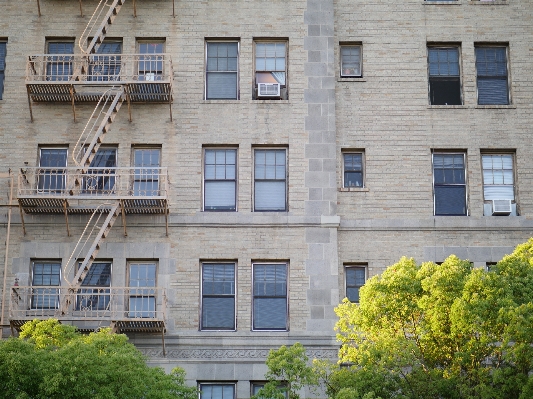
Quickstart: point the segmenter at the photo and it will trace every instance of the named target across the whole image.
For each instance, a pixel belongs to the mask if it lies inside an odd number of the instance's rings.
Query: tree
[[[23,326],[19,337],[0,341],[0,398],[21,399],[131,399],[197,399],[197,389],[185,386],[185,372],[177,367],[169,376],[163,369],[148,367],[143,356],[128,340],[124,334],[112,334],[108,328],[88,335],[79,334],[74,327],[60,324],[57,320],[50,319],[46,321],[35,320],[27,323]]]
[[[342,343],[339,356],[341,362],[349,362],[351,367],[337,370],[327,375],[328,393],[338,399],[349,397],[356,399],[370,397],[418,399],[524,399],[533,397],[533,324],[533,239],[529,239],[488,271],[472,267],[470,263],[451,256],[440,265],[430,262],[419,265],[413,259],[403,258],[380,275],[370,279],[361,290],[359,305],[346,300],[335,309],[339,319],[336,326],[337,336]]]

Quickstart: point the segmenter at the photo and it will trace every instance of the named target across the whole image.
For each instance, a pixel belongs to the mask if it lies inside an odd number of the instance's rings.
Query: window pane
[[[205,183],[205,210],[235,210],[235,182],[229,181],[211,181]]]
[[[286,186],[285,181],[257,181],[255,184],[255,211],[264,211],[271,210],[282,211],[286,210]]]
[[[287,307],[286,298],[255,298],[254,303],[254,329],[286,329],[287,323],[286,316]]]
[[[254,271],[253,275],[254,283],[253,289],[254,301],[253,309],[254,315],[253,329],[286,329],[287,325],[287,265],[283,264],[264,264],[262,265],[254,265]]]
[[[234,384],[200,384],[200,399],[234,399]]]
[[[207,99],[237,99],[237,73],[226,73],[208,72],[207,77]]]
[[[466,186],[457,185],[459,186],[435,186],[435,215],[466,215]]]
[[[235,313],[234,297],[228,298],[220,298],[204,297],[202,308],[202,328],[223,329],[234,329]]]
[[[61,263],[44,262],[34,262],[33,267],[32,286],[60,286]],[[35,288],[32,290],[31,305],[31,309],[54,309],[58,307],[59,301],[59,288]]]
[[[202,264],[202,328],[219,329],[234,329],[235,325],[235,264]]]

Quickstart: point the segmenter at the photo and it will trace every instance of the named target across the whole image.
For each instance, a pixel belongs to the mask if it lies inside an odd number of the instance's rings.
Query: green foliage
[[[0,342],[0,398],[29,399],[141,399],[197,399],[197,390],[184,385],[185,375],[183,369],[174,369],[170,375],[166,374],[163,369],[148,367],[142,354],[130,343],[125,335],[112,333],[107,329],[87,335],[78,334],[73,327],[59,324],[56,319],[41,322],[35,320],[24,325],[19,338],[11,338]]]
[[[308,363],[309,360],[305,353],[305,348],[300,343],[296,343],[290,347],[282,346],[277,350],[271,350],[267,358],[266,363],[268,370],[264,377],[269,381],[265,385],[252,399],[285,399],[287,394],[289,399],[300,399],[298,392],[307,385],[313,386],[317,384],[317,376],[312,367]]]
[[[371,278],[360,291],[360,305],[346,300],[335,309],[339,319],[336,327],[338,339],[342,342],[339,361],[353,364],[352,368],[335,370],[326,377],[329,396],[336,399],[363,398],[367,395],[384,398],[429,399],[521,399],[533,397],[533,376],[529,376],[533,368],[533,238],[504,258],[489,272],[471,267],[470,263],[451,255],[441,266],[430,262],[419,265],[412,259],[404,258],[388,268],[382,275]]]

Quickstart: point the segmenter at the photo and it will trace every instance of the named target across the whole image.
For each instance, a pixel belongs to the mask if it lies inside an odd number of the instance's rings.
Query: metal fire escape
[[[86,289],[83,284],[103,242],[116,220],[121,216],[126,236],[126,214],[164,214],[167,236],[168,232],[168,179],[166,167],[95,167],[92,163],[123,103],[127,103],[131,122],[131,103],[172,103],[172,63],[168,54],[99,54],[98,50],[125,0],[101,0],[79,40],[79,54],[36,55],[28,57],[26,83],[31,117],[33,122],[32,102],[70,102],[76,119],[75,103],[97,101],[97,105],[85,126],[74,148],[72,159],[74,167],[23,167],[19,172],[17,197],[25,235],[24,214],[64,214],[68,235],[70,231],[68,216],[72,214],[90,214],[89,220],[69,259],[64,266],[62,275],[67,286],[13,286],[11,295],[10,318],[12,329],[18,329],[26,321],[35,318],[55,317],[62,321],[70,322],[89,330],[106,323],[118,332],[148,332],[165,334],[166,297],[164,290],[158,287],[108,287]],[[145,305],[135,308],[132,303]]]

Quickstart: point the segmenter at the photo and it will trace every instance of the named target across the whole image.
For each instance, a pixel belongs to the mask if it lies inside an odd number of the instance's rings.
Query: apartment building
[[[0,16],[0,184],[2,255],[2,336],[14,335],[26,319],[55,317],[86,332],[109,326],[127,336],[150,360],[168,370],[178,365],[186,369],[188,382],[202,389],[201,399],[248,399],[263,383],[268,350],[301,341],[311,358],[337,359],[334,307],[345,297],[355,302],[364,282],[404,255],[439,263],[452,253],[485,268],[531,236],[533,225],[533,152],[528,144],[533,124],[533,6],[529,0],[406,0],[399,2],[383,0],[101,0],[4,0]]]

